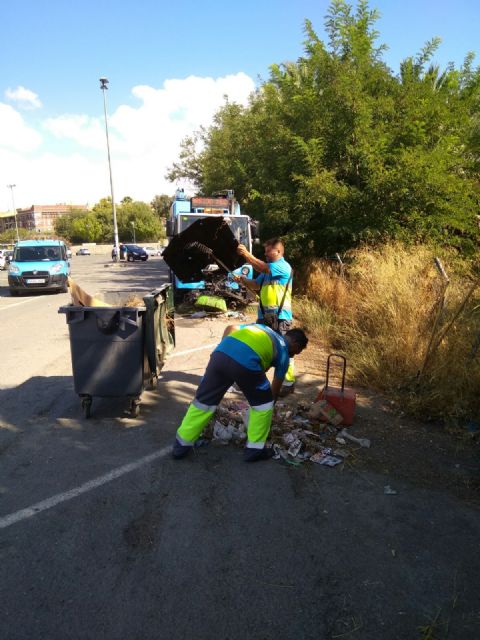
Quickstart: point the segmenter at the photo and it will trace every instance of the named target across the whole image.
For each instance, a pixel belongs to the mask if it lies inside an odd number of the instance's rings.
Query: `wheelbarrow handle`
[[[328,356],[327,361],[326,374],[325,389],[329,388],[328,387],[330,371],[330,361],[332,357],[339,358],[343,361],[342,380],[341,388],[342,392],[344,391],[346,371],[346,357],[340,354],[333,353]]]

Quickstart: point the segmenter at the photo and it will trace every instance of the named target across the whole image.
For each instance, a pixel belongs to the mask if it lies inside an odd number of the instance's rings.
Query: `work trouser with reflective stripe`
[[[218,405],[228,389],[232,384],[237,383],[250,405],[247,433],[247,448],[262,449],[265,445],[270,429],[273,413],[273,399],[270,384],[263,371],[253,371],[244,367],[222,352],[214,352],[211,357],[204,376],[197,390],[195,397],[182,421],[177,433],[177,440],[184,445],[193,445],[212,417]]]

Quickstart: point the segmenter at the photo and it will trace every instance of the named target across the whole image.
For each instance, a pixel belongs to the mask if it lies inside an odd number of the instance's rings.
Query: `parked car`
[[[11,250],[5,250],[0,253],[0,269],[8,269],[8,268],[13,256],[13,251]]]
[[[8,275],[8,284],[11,297],[20,295],[27,291],[54,291],[66,293],[68,289],[68,278],[70,274],[70,264],[66,256],[66,246],[61,240],[26,240],[17,242],[14,251],[13,257],[9,266]]]
[[[81,249],[77,250],[76,255],[91,255],[89,249],[87,248],[79,248]]]
[[[134,244],[120,244],[120,259],[124,259],[130,262],[131,261],[139,260],[146,261],[149,257],[147,252],[143,248],[138,246]]]
[[[153,247],[143,247],[143,248],[148,255],[149,256],[157,256],[161,255],[161,250],[158,249]]]

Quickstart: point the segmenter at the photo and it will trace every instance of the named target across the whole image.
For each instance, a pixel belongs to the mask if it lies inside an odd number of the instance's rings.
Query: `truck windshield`
[[[14,261],[19,262],[55,261],[62,260],[62,254],[61,247],[57,246],[33,246],[31,247],[19,247],[15,249],[14,257]]]
[[[229,225],[234,236],[239,243],[244,244],[248,247],[249,246],[248,235],[248,217],[244,216],[223,216],[226,221]],[[179,232],[181,232],[188,228],[189,226],[198,220],[207,217],[202,215],[194,216],[196,215],[190,215],[180,214],[179,227]]]

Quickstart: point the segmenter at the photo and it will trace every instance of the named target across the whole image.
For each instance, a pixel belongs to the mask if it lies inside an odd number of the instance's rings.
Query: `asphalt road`
[[[373,639],[451,638],[466,640],[480,637],[479,578],[480,519],[478,511],[443,494],[397,483],[398,495],[384,495],[383,488],[390,480],[380,475],[311,465],[295,468],[272,461],[246,465],[238,448],[210,446],[198,449],[190,459],[175,462],[167,454],[176,429],[204,369],[212,345],[218,341],[224,326],[221,322],[178,320],[176,353],[169,360],[157,390],[144,392],[140,416],[134,420],[125,413],[126,401],[95,399],[90,420],[85,420],[73,388],[66,317],[56,311],[69,300],[68,294],[8,298],[5,272],[0,272],[0,636],[1,640],[128,639],[332,639],[336,638]],[[90,293],[113,290],[148,291],[167,279],[162,259],[114,267],[98,256],[72,258],[73,277]]]

